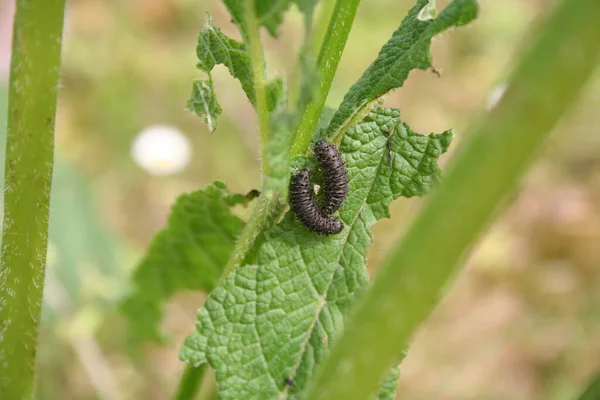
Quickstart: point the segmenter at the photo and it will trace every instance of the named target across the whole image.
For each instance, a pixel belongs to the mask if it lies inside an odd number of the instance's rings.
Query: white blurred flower
[[[498,86],[494,88],[488,97],[488,109],[490,110],[494,108],[498,103],[499,102],[506,91],[508,87],[508,84],[504,83],[504,84]]]
[[[167,175],[177,173],[181,171],[189,164],[191,157],[191,145],[188,139],[184,134],[174,127],[162,125],[155,125],[144,128],[137,136],[133,142],[131,152],[131,156],[135,162],[149,173],[153,175]]]

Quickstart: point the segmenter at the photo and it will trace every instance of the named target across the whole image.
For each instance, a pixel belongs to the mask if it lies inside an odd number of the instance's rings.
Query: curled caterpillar
[[[337,148],[331,143],[325,140],[318,140],[314,145],[314,153],[321,168],[323,177],[324,193],[322,212],[326,215],[330,215],[339,209],[346,197],[348,192],[348,183],[347,172],[340,154]]]
[[[324,214],[318,206],[314,196],[312,184],[310,180],[309,169],[305,168],[291,178],[289,194],[291,208],[298,218],[306,227],[315,232],[328,235],[340,233],[344,226],[342,222]]]

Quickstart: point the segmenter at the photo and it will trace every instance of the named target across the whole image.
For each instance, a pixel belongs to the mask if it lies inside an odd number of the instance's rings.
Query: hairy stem
[[[262,168],[263,176],[268,173],[268,165],[265,152],[271,135],[269,112],[268,113],[265,85],[265,69],[263,53],[259,32],[259,25],[255,13],[255,0],[245,0],[245,13],[248,29],[248,43],[252,66],[256,104],[256,108],[258,119],[260,134],[261,152]]]
[[[314,54],[320,54],[325,38],[326,32],[327,34],[329,24],[327,23],[331,20],[336,4],[336,0],[321,0],[321,8],[319,12],[317,23],[315,25],[314,32],[312,36],[311,49]]]
[[[278,197],[271,193],[261,195],[253,209],[246,225],[238,238],[234,249],[232,255],[228,261],[221,276],[221,280],[225,278],[231,271],[240,266],[255,244],[256,240],[261,233],[269,227],[269,221],[275,220],[282,212],[283,208]]]
[[[321,46],[317,62],[317,68],[319,80],[319,86],[314,98],[307,106],[301,119],[300,125],[296,131],[291,148],[291,156],[297,155],[303,153],[307,150],[323,109],[345,45],[349,35],[356,13],[360,0],[337,0],[335,7],[330,20],[325,38]]]
[[[404,238],[385,259],[376,280],[346,324],[344,332],[317,377],[307,398],[335,400],[367,399],[377,388],[382,379],[417,327],[433,310],[443,289],[454,274],[461,258],[491,221],[505,198],[511,192],[557,121],[575,101],[583,86],[600,60],[600,3],[596,0],[562,0],[554,10],[520,62],[499,105],[476,127],[450,167],[448,175],[418,216]]]
[[[47,246],[49,207],[52,178],[54,142],[53,138],[57,98],[64,6],[64,0],[18,0],[15,17],[9,89],[8,124],[6,143],[4,215],[0,271],[0,397],[8,399],[32,399],[34,391],[34,375],[38,329],[40,318]]]
[[[305,30],[304,41],[299,53],[298,59],[289,82],[288,91],[288,104],[292,111],[297,112],[297,109],[306,106],[299,103],[300,97],[300,90],[304,84],[299,81],[307,80],[312,84],[310,73],[310,68],[314,68],[314,60],[319,53],[322,46],[329,22],[331,17],[337,0],[323,0],[321,3],[321,8],[318,14],[318,19],[316,24],[312,24],[312,18],[314,13],[305,17]]]

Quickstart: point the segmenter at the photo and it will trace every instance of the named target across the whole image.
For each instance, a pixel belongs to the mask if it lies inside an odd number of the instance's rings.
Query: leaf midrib
[[[311,338],[314,328],[323,309],[328,302],[326,300],[329,289],[331,286],[335,277],[335,269],[333,269],[329,280],[322,295],[317,298],[319,302],[315,316],[309,328],[308,333],[304,342],[302,345],[297,361],[293,367],[291,376],[295,377],[297,371],[299,367]],[[362,203],[354,217],[351,224],[348,224],[350,228],[343,239],[343,246],[336,261],[331,264],[339,265],[340,260],[344,253],[348,240],[347,240],[355,225],[355,223],[362,213],[367,204],[368,194],[362,202]],[[376,171],[366,193],[371,193],[377,177],[377,173]],[[280,399],[286,399],[289,389],[287,385],[281,395]],[[380,158],[379,165],[381,165],[381,157]],[[296,239],[295,233],[294,238]],[[368,143],[363,145],[368,145]]]

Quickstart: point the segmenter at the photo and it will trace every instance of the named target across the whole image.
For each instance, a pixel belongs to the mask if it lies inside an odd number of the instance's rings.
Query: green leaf
[[[255,1],[256,9],[256,15],[260,26],[264,26],[273,37],[278,37],[278,28],[282,21],[282,15],[289,5],[290,0],[262,0],[260,1]],[[223,0],[232,17],[233,22],[237,25],[245,41],[248,36],[248,30],[245,18],[245,0]]]
[[[269,112],[271,112],[280,109],[284,109],[286,105],[287,95],[287,89],[285,81],[281,78],[277,78],[266,84],[266,96],[267,108]]]
[[[229,211],[232,206],[245,203],[245,196],[238,194],[231,194],[222,182],[217,181],[202,189],[179,197],[173,207],[165,228],[155,236],[144,259],[140,262],[133,276],[135,289],[131,295],[122,301],[122,309],[131,326],[136,341],[150,340],[159,341],[163,339],[158,329],[162,314],[161,304],[179,290],[188,289],[209,292],[214,288],[233,248],[236,239],[245,224]]]
[[[283,15],[291,3],[296,3],[301,12],[308,16],[312,17],[312,13],[317,0],[255,0],[255,10],[259,25],[264,26],[272,37],[278,37],[278,29],[281,24],[283,19]],[[248,30],[245,18],[245,0],[223,0],[223,2],[231,14],[233,22],[237,25],[245,41],[248,36]]]
[[[208,17],[203,30],[200,32],[197,43],[196,52],[199,61],[197,67],[206,73],[210,73],[215,65],[221,64],[226,66],[232,76],[239,80],[245,93],[252,103],[255,104],[255,97],[252,76],[252,72],[249,55],[247,54],[245,45],[224,35],[219,28],[212,26],[212,19]]]
[[[382,48],[377,58],[348,92],[344,98],[327,131],[327,137],[339,140],[343,133],[351,124],[353,117],[373,105],[373,101],[391,90],[402,86],[410,71],[414,69],[426,69],[431,66],[430,45],[433,36],[453,26],[465,25],[476,17],[478,8],[476,0],[455,0],[443,10],[437,18],[429,20],[419,20],[418,16],[424,8],[428,10],[431,6],[428,0],[418,0],[417,4],[412,8],[392,37]]]
[[[423,195],[440,176],[437,159],[449,147],[453,132],[426,136],[417,134],[399,120],[399,111],[392,109],[375,109],[364,121],[348,130],[340,149],[349,175],[349,195],[338,214],[346,226],[340,235],[321,236],[307,230],[289,212],[273,230],[265,233],[266,239],[258,252],[258,265],[239,268],[230,273],[210,295],[198,313],[197,331],[188,337],[180,353],[182,359],[196,366],[208,362],[215,370],[222,399],[291,397],[305,390],[315,368],[328,353],[330,345],[341,332],[348,306],[353,298],[365,288],[369,280],[365,265],[365,255],[371,240],[369,229],[378,219],[388,214],[388,206],[392,199],[402,196]],[[387,142],[390,136],[393,159],[390,167]],[[286,384],[286,377],[295,381],[293,390]]]
[[[291,2],[290,0],[261,0],[257,1],[255,0],[256,14],[258,19],[259,25],[264,26],[273,37],[278,37],[278,28],[283,19],[283,14],[288,8]]]
[[[195,80],[193,83],[191,96],[186,105],[187,109],[189,110],[199,117],[204,119],[202,120],[209,125],[211,132],[215,132],[217,117],[221,114],[222,110],[218,103],[214,92],[212,79],[210,78],[207,80]]]
[[[280,114],[272,115],[271,124],[273,128],[273,137],[268,143],[266,154],[269,167],[268,173],[265,177],[263,188],[265,192],[273,191],[277,192],[278,196],[283,199],[287,199],[287,195],[290,176],[290,168],[289,147],[292,130],[291,129],[292,117],[286,114],[282,113]]]
[[[393,368],[388,375],[384,380],[381,385],[379,390],[375,397],[378,400],[394,400],[396,397],[396,392],[398,384],[399,379],[401,374],[400,365],[402,361],[403,361],[407,354],[407,349],[403,350],[396,361],[397,366]]]
[[[375,397],[378,400],[394,400],[396,397],[396,391],[401,371],[399,366],[394,367],[388,376],[383,382],[379,391]]]
[[[256,100],[250,56],[247,52],[244,44],[226,36],[217,28],[212,25],[211,17],[208,17],[203,30],[199,34],[196,50],[198,61],[197,67],[209,75],[209,80],[196,80],[193,85],[192,95],[187,104],[188,108],[210,125],[211,132],[216,128],[216,119],[221,111],[216,99],[210,74],[215,65],[225,65],[232,76],[238,80],[252,105],[256,106]],[[279,77],[266,85],[267,107],[268,111],[272,111],[284,104],[286,93],[284,81]]]

